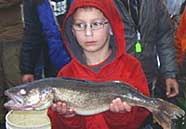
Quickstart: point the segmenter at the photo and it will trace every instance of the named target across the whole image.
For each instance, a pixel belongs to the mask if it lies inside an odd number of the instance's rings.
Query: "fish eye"
[[[19,93],[22,95],[26,95],[27,93],[25,89],[20,89]]]

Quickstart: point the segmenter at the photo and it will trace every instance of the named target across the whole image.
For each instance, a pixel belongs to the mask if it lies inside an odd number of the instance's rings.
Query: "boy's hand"
[[[131,110],[131,106],[126,103],[127,102],[122,102],[120,98],[115,98],[117,99],[114,99],[110,105],[110,111],[115,112],[121,113],[126,112],[130,112]]]
[[[75,113],[73,109],[68,107],[67,108],[67,104],[63,102],[56,102],[58,103],[54,103],[51,107],[52,110],[57,112],[67,118],[75,116]]]

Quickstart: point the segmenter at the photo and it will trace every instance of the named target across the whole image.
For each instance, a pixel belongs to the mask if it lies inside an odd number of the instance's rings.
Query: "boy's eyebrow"
[[[91,20],[91,21],[102,20],[107,20],[107,19],[103,17],[104,18],[96,18]],[[86,22],[84,20],[80,19],[73,19],[73,22],[76,21]]]

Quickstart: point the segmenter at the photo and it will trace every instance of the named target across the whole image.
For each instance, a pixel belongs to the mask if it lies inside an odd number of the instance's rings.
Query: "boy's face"
[[[104,16],[102,12],[97,9],[88,7],[90,8],[81,8],[76,11],[73,17],[73,28],[72,30],[79,44],[83,49],[83,50],[86,55],[86,52],[99,52],[103,50],[107,51],[108,48],[109,50],[109,39],[110,35],[109,31],[111,31],[111,28],[108,21]]]

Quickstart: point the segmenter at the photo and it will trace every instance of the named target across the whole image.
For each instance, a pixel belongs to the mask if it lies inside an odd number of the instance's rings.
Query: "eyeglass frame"
[[[108,24],[110,22],[107,20],[105,20],[101,22],[87,23],[78,23],[83,25],[83,27],[84,28],[80,29],[75,28],[74,24],[75,25],[73,22],[72,27],[75,31],[85,31],[88,27],[92,30],[98,30],[104,28],[104,25]],[[98,28],[93,28],[94,24],[100,24],[96,26],[98,26]]]

